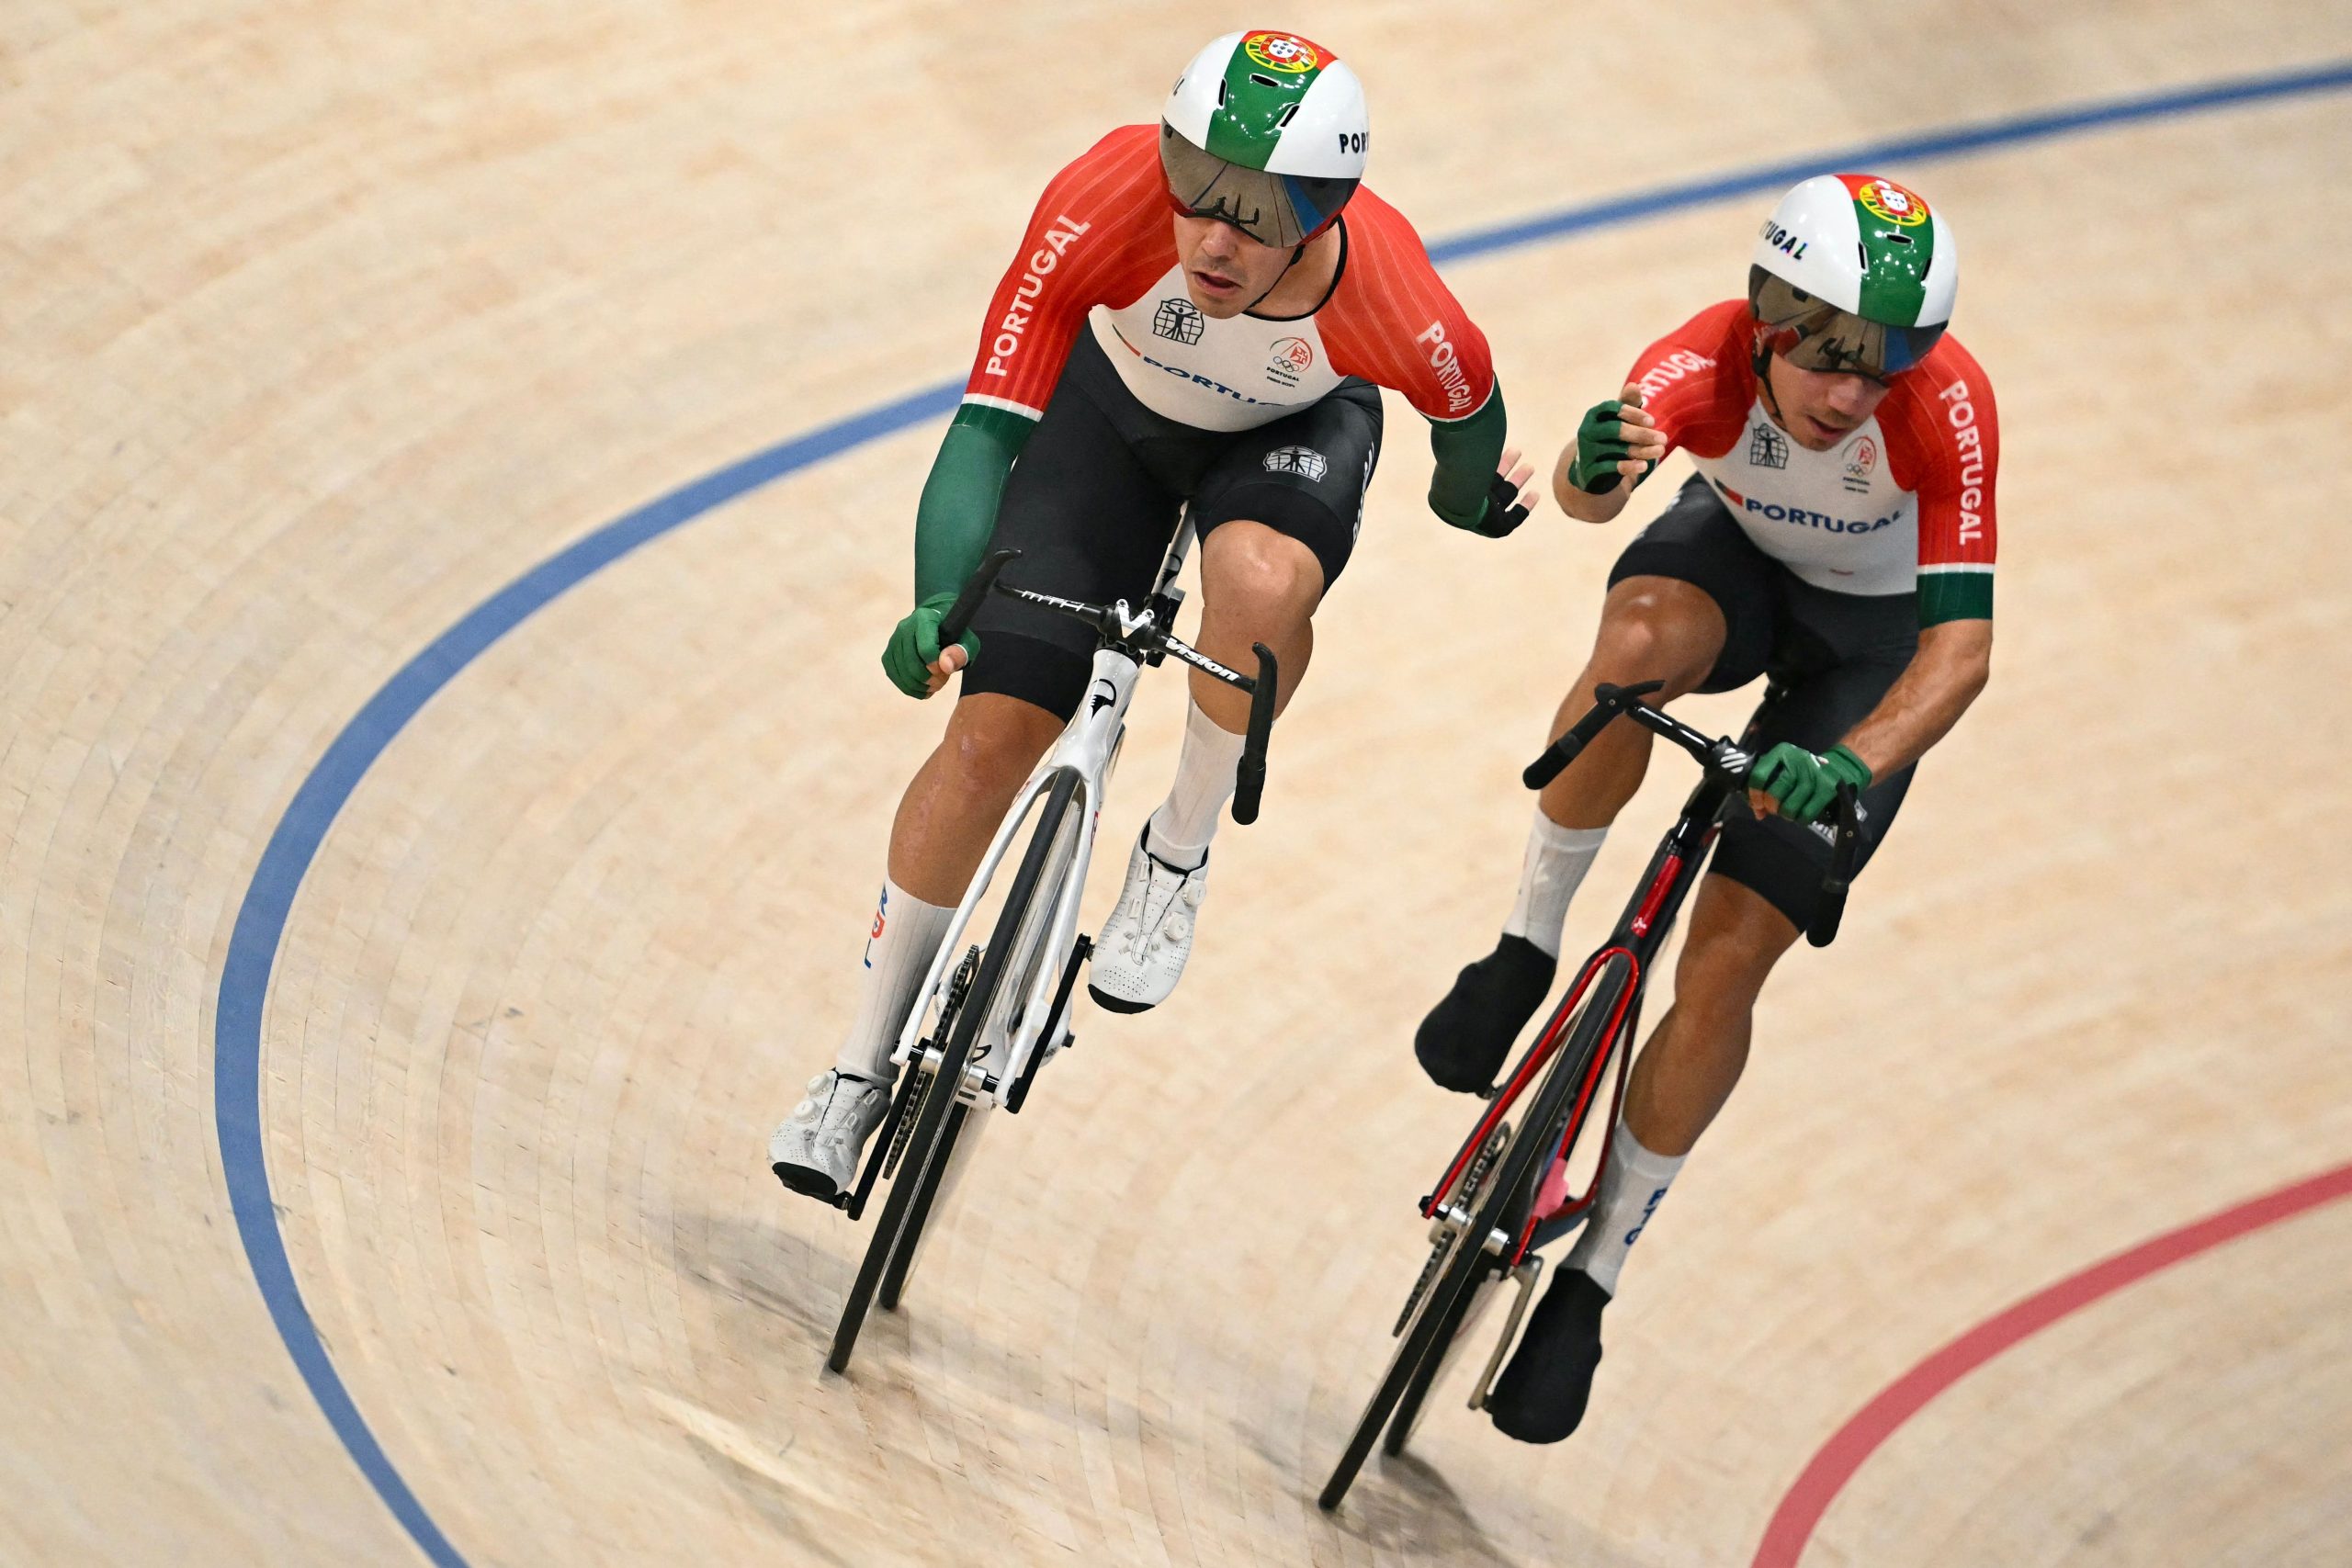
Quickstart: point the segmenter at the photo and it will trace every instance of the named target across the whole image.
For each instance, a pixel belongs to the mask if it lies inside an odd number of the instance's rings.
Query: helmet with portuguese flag
[[[1223,220],[1268,245],[1298,246],[1329,227],[1362,180],[1368,146],[1368,120],[1360,80],[1328,49],[1295,34],[1255,29],[1221,36],[1197,53],[1175,84],[1164,106],[1159,149],[1170,201],[1180,211]]]
[[[1892,180],[1870,175],[1842,174],[1808,178],[1785,194],[1759,231],[1749,274],[1748,299],[1759,330],[1758,356],[1779,353],[1802,368],[1889,377],[1917,366],[1946,331],[1956,295],[1957,245],[1950,224],[1914,191]]]

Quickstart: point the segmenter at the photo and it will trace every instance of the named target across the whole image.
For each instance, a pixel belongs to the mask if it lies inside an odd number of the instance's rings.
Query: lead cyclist
[[[1592,1211],[1487,1404],[1496,1427],[1526,1442],[1559,1441],[1580,1423],[1600,1353],[1600,1320],[1629,1250],[1739,1077],[1749,1049],[1753,1005],[1770,970],[1813,917],[1831,850],[1822,815],[1842,784],[1861,792],[1858,870],[1888,831],[1921,755],[1947,733],[1986,684],[1990,664],[1997,433],[1993,392],[1981,367],[1947,331],[1956,292],[1957,254],[1951,226],[1916,193],[1886,178],[1847,174],[1810,178],[1788,191],[1760,230],[1745,297],[1710,307],[1639,356],[1620,396],[1589,409],[1555,468],[1554,493],[1568,514],[1596,525],[1615,519],[1634,489],[1675,446],[1689,448],[1697,472],[1614,564],[1592,656],[1557,711],[1554,739],[1589,708],[1597,682],[1664,682],[1661,698],[1735,689],[1769,673],[1786,694],[1763,713],[1747,817],[1727,821],[1697,897],[1668,1010],[1634,1062]],[[1415,1055],[1435,1082],[1462,1092],[1486,1089],[1553,982],[1567,903],[1647,765],[1649,731],[1611,725],[1540,795],[1516,900],[1496,951],[1466,967],[1418,1032]]]
[[[965,671],[944,738],[901,796],[849,1038],[770,1140],[771,1167],[788,1189],[830,1201],[845,1189],[888,1103],[889,1055],[951,916],[1020,785],[1084,695],[1093,643],[1087,628],[1023,602],[990,599],[959,644],[940,648],[942,616],[990,545],[1023,551],[1012,581],[1098,604],[1145,596],[1187,505],[1201,538],[1202,652],[1246,671],[1256,641],[1275,651],[1285,704],[1309,662],[1313,613],[1351,557],[1383,433],[1379,387],[1396,389],[1430,423],[1435,464],[1428,504],[1445,524],[1492,538],[1509,534],[1537,501],[1532,468],[1505,448],[1506,413],[1484,337],[1437,276],[1411,224],[1362,184],[1370,131],[1360,82],[1327,48],[1294,34],[1259,30],[1216,38],[1190,62],[1167,97],[1159,122],[1116,129],[1049,182],[990,303],[963,400],[936,456],[917,510],[912,607],[891,633],[881,663],[899,690],[922,699]],[[1095,943],[1089,990],[1107,1009],[1141,1011],[1169,997],[1191,953],[1218,813],[1235,789],[1249,699],[1196,671],[1175,781],[1136,843],[1120,898]]]

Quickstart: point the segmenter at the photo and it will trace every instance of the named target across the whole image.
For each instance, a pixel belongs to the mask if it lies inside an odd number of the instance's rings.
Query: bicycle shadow
[[[741,1215],[680,1213],[671,1231],[671,1260],[677,1278],[764,1320],[783,1320],[797,1337],[819,1348],[829,1344],[855,1262],[832,1256],[820,1243]]]
[[[1574,1562],[1581,1568],[1643,1568],[1650,1560],[1631,1554],[1574,1517],[1554,1514],[1542,1524],[1543,1549],[1532,1557],[1514,1556],[1490,1539],[1442,1471],[1410,1451],[1396,1457],[1374,1455],[1337,1511],[1321,1516],[1334,1532],[1359,1540],[1383,1553],[1393,1551],[1408,1562],[1490,1564],[1512,1568],[1530,1562]]]

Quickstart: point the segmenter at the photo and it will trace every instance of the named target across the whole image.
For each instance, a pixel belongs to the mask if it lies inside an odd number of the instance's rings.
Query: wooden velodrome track
[[[1443,1395],[1408,1460],[1373,1466],[1334,1518],[1310,1500],[1375,1374],[1420,1247],[1409,1208],[1465,1119],[1408,1061],[1410,1025],[1504,914],[1529,804],[1514,779],[1577,656],[1618,545],[1546,511],[1506,545],[1451,534],[1420,507],[1426,447],[1400,404],[1357,560],[1324,612],[1318,665],[1278,737],[1264,820],[1220,840],[1217,890],[1185,988],[1146,1018],[1090,1017],[1022,1120],[996,1128],[901,1316],[876,1316],[846,1381],[819,1366],[864,1230],[776,1187],[763,1140],[842,1028],[891,804],[942,716],[893,695],[874,660],[902,595],[912,501],[988,290],[1044,177],[1107,126],[1149,117],[1181,60],[1242,14],[1200,6],[508,5],[20,0],[0,11],[0,823],[7,1090],[0,1099],[0,1562],[1017,1563],[2340,1563],[2352,1560],[2352,844],[2341,829],[2352,660],[2350,94],[2309,72],[2352,55],[2344,4],[1755,6],[1296,6],[1276,17],[1349,55],[1372,96],[1375,184],[1435,239],[1962,126],[2005,128],[1882,159],[1954,217],[1969,259],[1957,327],[1996,378],[2005,426],[2001,650],[1993,690],[1930,763],[1834,950],[1793,959],[1767,996],[1750,1076],[1630,1266],[1588,1427],[1555,1450],[1512,1446]],[[1770,181],[1459,252],[1449,275],[1493,339],[1520,435],[1545,457],[1654,333],[1737,288]],[[1171,762],[1177,682],[1148,682],[1104,841],[1131,833]],[[1661,761],[1570,925],[1596,935],[1684,780]]]

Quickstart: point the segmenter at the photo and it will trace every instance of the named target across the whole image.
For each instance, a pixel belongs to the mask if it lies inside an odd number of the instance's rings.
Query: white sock
[[[887,878],[865,950],[859,1010],[835,1062],[839,1070],[887,1084],[896,1076],[888,1058],[920,986],[935,954],[954,909],[922,902]]]
[[[1582,881],[1608,832],[1607,827],[1586,829],[1565,828],[1552,821],[1539,807],[1530,833],[1516,902],[1503,928],[1503,934],[1520,936],[1554,957],[1558,957],[1566,914],[1572,897]]]
[[[1616,1125],[1607,1165],[1592,1213],[1563,1267],[1580,1269],[1613,1297],[1621,1269],[1631,1247],[1643,1231],[1687,1156],[1661,1156],[1643,1146],[1622,1120]]]
[[[1170,794],[1148,821],[1148,847],[1159,860],[1187,869],[1198,866],[1205,857],[1225,805],[1236,789],[1238,764],[1246,737],[1219,728],[1195,703],[1189,705],[1185,734]]]

